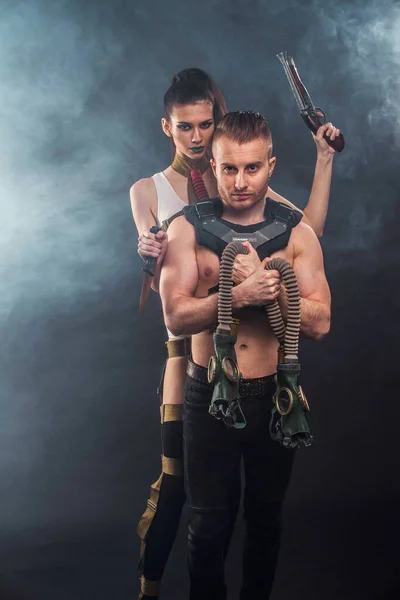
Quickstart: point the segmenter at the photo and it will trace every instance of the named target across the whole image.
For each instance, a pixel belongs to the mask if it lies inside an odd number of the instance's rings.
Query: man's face
[[[244,144],[240,144],[223,135],[213,145],[214,158],[210,162],[217,180],[218,189],[221,199],[232,208],[236,210],[245,210],[255,205],[265,198],[268,188],[268,180],[275,166],[276,158],[269,158],[270,150],[270,145],[266,139],[259,138]]]
[[[168,121],[164,118],[162,120],[162,126],[165,133],[172,138],[175,145],[177,153],[182,156],[186,156],[192,159],[199,159],[205,155],[215,129],[212,104],[207,101],[199,101],[193,104],[180,106],[174,106]]]

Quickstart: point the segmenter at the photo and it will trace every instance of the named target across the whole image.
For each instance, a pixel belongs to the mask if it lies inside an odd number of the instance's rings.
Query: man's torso
[[[244,378],[257,378],[276,372],[278,342],[271,330],[265,308],[254,307],[240,310],[233,316],[240,319],[237,341],[235,345],[239,368]],[[199,281],[195,293],[195,297],[206,297],[210,289],[217,285],[219,280],[220,261],[217,255],[205,247],[197,245],[196,252]],[[209,359],[214,352],[212,332],[206,331],[192,337],[192,354],[194,362],[206,367]],[[282,257],[293,265],[295,228],[292,233],[287,247],[272,254],[273,257]]]

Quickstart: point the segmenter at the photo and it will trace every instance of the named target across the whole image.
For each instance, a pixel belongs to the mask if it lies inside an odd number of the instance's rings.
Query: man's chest
[[[207,248],[197,245],[196,251],[199,281],[196,295],[204,296],[209,289],[217,285],[219,280],[220,264],[220,259],[216,254]],[[286,260],[293,265],[293,260],[294,254],[293,249],[293,245],[289,239],[289,244],[284,248],[271,254],[271,257],[280,257]]]

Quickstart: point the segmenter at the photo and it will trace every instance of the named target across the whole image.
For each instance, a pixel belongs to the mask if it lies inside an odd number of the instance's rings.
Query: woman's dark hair
[[[190,104],[203,100],[209,101],[213,107],[213,113],[215,125],[219,123],[222,118],[227,112],[226,104],[222,94],[211,77],[207,73],[200,69],[196,68],[190,68],[179,72],[173,77],[172,82],[164,97],[164,105],[165,117],[169,120],[174,106],[182,106]]]

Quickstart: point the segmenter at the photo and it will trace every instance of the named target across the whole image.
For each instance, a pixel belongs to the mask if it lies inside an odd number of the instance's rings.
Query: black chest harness
[[[288,245],[292,229],[300,222],[302,215],[300,211],[294,210],[285,204],[267,198],[264,214],[265,220],[257,224],[245,226],[232,223],[222,218],[223,206],[221,198],[217,198],[200,202],[184,207],[183,213],[186,218],[195,228],[198,244],[209,249],[221,258],[224,249],[231,241],[249,241],[256,250],[261,261],[275,252],[284,248]]]

